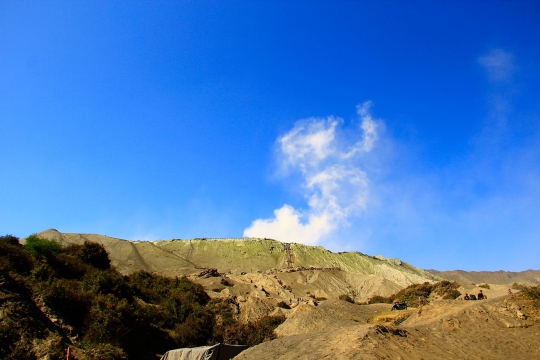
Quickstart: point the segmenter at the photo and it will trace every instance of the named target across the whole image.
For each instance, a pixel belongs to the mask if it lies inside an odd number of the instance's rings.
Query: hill
[[[540,270],[528,270],[520,272],[510,272],[501,270],[499,271],[471,271],[469,272],[461,270],[446,271],[428,270],[427,271],[436,276],[449,280],[458,282],[464,284],[477,284],[484,283],[502,285],[512,284],[516,282],[531,285],[540,283]]]
[[[253,346],[267,339],[275,338],[274,328],[284,321],[284,316],[258,318],[255,322],[243,321],[237,317],[237,307],[232,299],[211,299],[201,286],[184,277],[178,278],[163,277],[142,270],[125,276],[110,266],[110,260],[103,246],[95,243],[62,247],[58,243],[33,236],[27,238],[23,247],[17,237],[0,235],[0,359],[11,360],[65,360],[68,346],[73,350],[71,360],[139,360],[158,359],[167,351],[174,348],[202,346],[208,343],[240,343]]]
[[[0,237],[0,357],[11,359],[63,358],[67,345],[71,346],[79,360],[116,359],[156,359],[167,350],[177,347],[201,345],[218,342],[240,343],[252,346],[236,359],[310,359],[314,358],[359,359],[399,358],[403,359],[462,358],[475,353],[487,358],[531,359],[540,355],[536,341],[539,329],[540,288],[521,285],[512,295],[507,295],[508,283],[496,284],[499,278],[458,284],[447,281],[435,282],[437,276],[396,259],[386,259],[358,253],[333,253],[321,247],[287,244],[268,239],[206,239],[136,242],[89,234],[68,234],[48,230],[21,242],[12,236]],[[477,294],[481,289],[489,301],[463,301],[464,292]],[[389,311],[393,299],[410,304],[408,310]],[[422,309],[415,308],[418,295],[426,300]]]
[[[239,274],[281,270],[292,268],[317,268],[336,269],[355,274],[379,276],[403,287],[415,283],[440,280],[437,276],[397,259],[388,259],[370,256],[357,252],[334,253],[320,246],[309,246],[295,243],[285,244],[276,240],[253,238],[210,239],[144,241],[130,241],[94,234],[62,233],[53,229],[38,233],[40,237],[58,241],[65,245],[72,244],[82,244],[86,241],[95,242],[103,245],[109,253],[112,263],[121,273],[128,274],[138,270],[143,270],[171,276],[184,275],[189,269],[214,268],[223,273]]]

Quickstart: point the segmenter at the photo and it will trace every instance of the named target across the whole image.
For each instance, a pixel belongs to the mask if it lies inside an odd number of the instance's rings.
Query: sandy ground
[[[259,345],[245,351],[234,359],[240,360],[257,359],[437,359],[463,359],[467,358],[502,359],[540,359],[540,323],[518,318],[519,312],[506,302],[506,295],[483,301],[443,300],[424,306],[420,315],[416,309],[402,313],[410,316],[398,326],[387,323],[377,323],[377,320],[390,320],[376,315],[387,313],[393,316],[397,312],[389,313],[387,305],[350,305],[362,309],[350,311],[339,304],[328,303],[324,306],[308,310],[298,308],[298,313],[290,316],[278,329],[282,337]]]

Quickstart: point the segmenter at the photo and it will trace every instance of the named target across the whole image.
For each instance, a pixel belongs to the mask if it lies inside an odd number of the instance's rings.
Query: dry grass
[[[368,320],[369,323],[377,324],[394,325],[398,325],[405,321],[408,317],[412,315],[412,311],[404,310],[402,311],[393,311],[383,312],[375,315]]]

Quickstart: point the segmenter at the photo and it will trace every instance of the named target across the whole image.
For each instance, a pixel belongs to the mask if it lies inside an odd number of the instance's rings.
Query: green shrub
[[[38,237],[35,233],[26,238],[26,243],[24,248],[38,260],[46,259],[47,260],[55,258],[61,251],[61,246],[58,242],[51,240],[45,239]]]
[[[375,295],[370,298],[369,298],[367,302],[368,304],[381,303],[392,303],[392,297],[393,295],[389,297],[379,296],[381,295]]]
[[[395,299],[402,303],[406,302],[409,307],[418,307],[418,297],[422,296],[424,305],[428,303],[428,298],[432,292],[440,296],[444,299],[457,299],[462,294],[456,289],[460,286],[458,283],[445,280],[434,284],[426,282],[422,284],[413,284],[403,289],[398,292],[387,297],[376,295],[372,297],[368,300],[368,304],[379,303],[392,303]]]
[[[246,324],[238,324],[235,326],[228,327],[225,331],[224,338],[224,342],[231,344],[242,344],[250,346],[254,346],[263,342],[271,340],[276,338],[276,335],[274,331],[275,328],[285,321],[286,317],[284,316],[266,316],[255,322],[251,322]]]
[[[74,279],[79,280],[91,270],[93,270],[93,268],[86,264],[81,260],[63,252],[47,262],[54,268],[55,272],[55,277],[69,279]]]
[[[53,312],[67,323],[79,329],[81,328],[86,317],[90,309],[91,303],[91,297],[87,294],[81,291],[79,286],[79,282],[71,280],[56,279],[43,291],[42,296],[44,304],[50,308]]]
[[[525,286],[522,290],[520,295],[524,298],[530,300],[536,301],[540,301],[540,287],[538,286],[527,287]]]
[[[55,271],[54,270],[49,264],[45,263],[42,263],[36,267],[32,270],[31,275],[32,279],[40,281],[46,281],[53,277],[55,275]]]
[[[446,293],[444,294],[442,298],[445,299],[455,299],[459,298],[460,295],[461,297],[461,292],[460,292],[456,289],[452,290],[450,290]]]
[[[189,303],[195,303],[199,305],[206,305],[210,299],[201,285],[193,283],[184,277],[173,279],[150,273],[146,271],[139,271],[130,275],[130,285],[138,296],[147,301],[159,303],[166,297],[175,295]]]
[[[109,254],[103,245],[93,242],[85,241],[83,245],[77,245],[76,251],[70,250],[74,252],[74,255],[85,263],[97,269],[106,270],[111,268],[111,261],[109,258]]]
[[[194,312],[193,305],[176,296],[168,297],[162,301],[163,305],[163,309],[166,315],[170,320],[168,325],[173,327],[176,323],[185,321],[190,314]]]
[[[426,282],[422,284],[414,284],[402,290],[395,294],[395,299],[398,299],[401,303],[406,302],[409,306],[414,307],[418,306],[418,297],[422,297],[424,301],[424,306],[428,303],[427,299],[431,293],[432,289],[432,284]]]
[[[101,294],[111,294],[119,298],[126,298],[131,299],[133,295],[133,291],[129,283],[129,279],[113,269],[108,270],[88,272],[82,279],[82,288],[84,291],[91,292],[96,295]]]
[[[479,284],[478,287],[488,289],[490,289],[490,285],[488,284]]]
[[[444,280],[444,281],[439,282],[432,285],[432,292],[433,292],[440,296],[444,299],[454,299],[458,298],[461,294],[457,289],[459,288],[459,284],[457,282]]]
[[[177,324],[174,329],[174,338],[180,347],[188,347],[201,346],[206,344],[208,340],[212,335],[212,330],[214,326],[214,318],[210,312],[203,308],[197,308],[193,313],[189,315],[187,319],[182,323]]]
[[[133,306],[129,304],[126,299],[118,299],[111,294],[105,295],[100,294],[95,298],[86,321],[85,328],[84,341],[93,344],[109,344],[114,346],[121,347],[125,342],[128,335],[131,331],[132,322],[129,315],[134,311]]]

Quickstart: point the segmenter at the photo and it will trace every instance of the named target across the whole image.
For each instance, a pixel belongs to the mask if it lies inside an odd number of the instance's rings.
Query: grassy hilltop
[[[67,234],[51,229],[37,234],[42,237],[56,240],[64,244],[83,244],[86,240],[102,244],[110,254],[112,263],[120,272],[128,274],[138,270],[142,270],[173,275],[178,275],[181,268],[215,268],[222,272],[254,272],[275,269],[286,269],[288,256],[285,244],[276,240],[253,238],[170,240],[135,242],[100,235],[88,234]],[[378,275],[403,286],[419,282],[440,280],[437,276],[399,260],[368,256],[359,252],[334,253],[320,246],[310,246],[292,243],[290,248],[292,267],[338,268],[344,271],[366,275]]]

